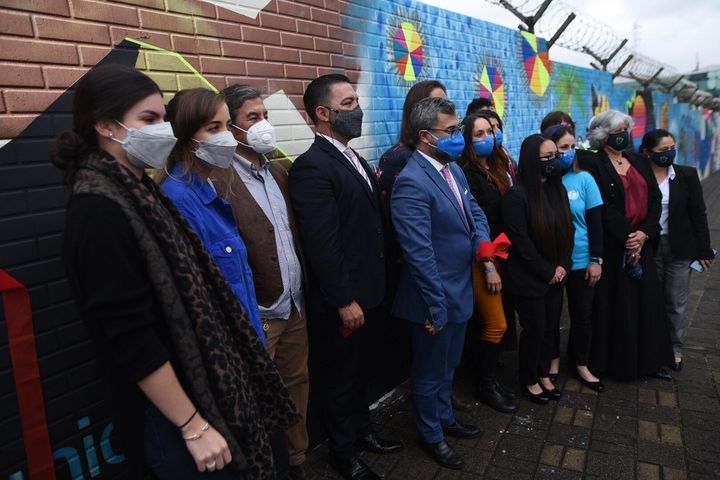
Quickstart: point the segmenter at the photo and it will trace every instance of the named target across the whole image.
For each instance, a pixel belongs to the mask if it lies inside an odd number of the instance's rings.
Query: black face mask
[[[363,112],[359,105],[355,109],[351,110],[334,109],[329,107],[327,107],[330,111],[335,112],[336,116],[334,121],[330,122],[336,132],[342,135],[349,140],[360,137],[362,132],[362,126]]]
[[[622,151],[626,149],[629,145],[630,141],[630,135],[628,131],[624,131],[618,133],[610,134],[605,144],[616,151]]]
[[[551,177],[560,176],[564,173],[563,164],[562,160],[558,157],[554,158],[555,159],[545,161],[541,161],[540,170],[541,175],[547,178]]]
[[[652,155],[649,157],[652,162],[661,167],[668,167],[673,164],[676,154],[676,149],[659,152],[652,152]]]

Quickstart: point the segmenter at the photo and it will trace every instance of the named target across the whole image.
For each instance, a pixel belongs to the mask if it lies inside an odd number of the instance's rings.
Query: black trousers
[[[588,366],[592,339],[592,305],[595,290],[594,286],[589,286],[585,277],[587,269],[578,269],[570,272],[566,280],[566,288],[568,299],[568,310],[570,318],[570,329],[568,347],[568,357],[578,365]]]
[[[515,306],[522,329],[519,342],[519,378],[521,385],[531,385],[537,383],[539,377],[548,377],[553,347],[554,337],[559,327],[559,321],[562,308],[563,294],[563,284],[549,286],[546,294],[541,297],[514,296]]]
[[[313,379],[320,400],[324,425],[329,438],[329,446],[331,454],[340,458],[350,458],[358,454],[355,444],[357,439],[372,432],[367,396],[370,359],[370,331],[378,315],[379,309],[364,311],[366,324],[346,337],[339,332],[340,320],[338,314],[309,314],[311,352],[317,356],[318,376]]]

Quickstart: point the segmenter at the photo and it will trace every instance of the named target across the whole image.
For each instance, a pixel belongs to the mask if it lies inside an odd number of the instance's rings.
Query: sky
[[[648,57],[673,66],[679,73],[688,73],[695,69],[697,58],[701,68],[713,65],[720,65],[720,0],[560,0],[575,11],[587,14],[612,27],[616,34],[622,38],[628,38],[633,48]],[[516,29],[521,21],[505,9],[484,0],[419,0],[425,3]],[[592,58],[586,55],[556,46],[550,49],[551,60],[588,67]],[[510,0],[510,4],[521,4],[520,0]],[[639,27],[634,35],[634,24]]]

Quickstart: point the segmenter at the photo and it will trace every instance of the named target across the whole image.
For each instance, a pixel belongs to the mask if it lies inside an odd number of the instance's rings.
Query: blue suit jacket
[[[489,241],[489,230],[485,215],[470,192],[467,180],[461,168],[453,162],[449,166],[463,200],[464,213],[444,178],[429,161],[416,151],[395,181],[391,198],[392,219],[403,251],[405,262],[394,304],[394,315],[412,322],[423,323],[428,319],[435,327],[442,327],[447,323],[464,323],[471,317],[474,305],[473,292],[472,265],[480,241]]]

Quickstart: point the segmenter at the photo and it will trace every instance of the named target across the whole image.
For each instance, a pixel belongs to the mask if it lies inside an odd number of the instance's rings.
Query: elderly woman
[[[592,150],[578,151],[579,166],[592,174],[601,192],[603,203],[603,241],[602,276],[596,285],[592,316],[593,330],[590,367],[593,372],[602,373],[606,372],[617,378],[631,379],[653,374],[661,379],[670,379],[670,375],[662,366],[673,362],[673,357],[668,326],[664,320],[661,302],[657,301],[660,289],[653,256],[653,244],[657,241],[660,231],[661,196],[651,169],[646,160],[627,150],[631,142],[629,133],[633,126],[632,118],[616,110],[608,110],[596,116],[590,123],[587,134]]]

